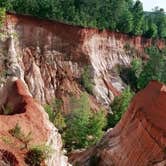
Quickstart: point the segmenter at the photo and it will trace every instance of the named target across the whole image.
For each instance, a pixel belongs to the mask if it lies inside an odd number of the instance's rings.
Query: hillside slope
[[[139,37],[131,37],[127,35],[119,33],[115,33],[107,31],[100,31],[96,29],[77,27],[56,22],[37,19],[29,16],[24,16],[7,13],[6,26],[9,36],[5,41],[1,42],[1,48],[3,51],[1,62],[8,72],[7,74],[17,76],[26,82],[33,96],[39,101],[43,103],[48,102],[57,96],[57,97],[62,99],[64,104],[64,110],[67,111],[69,103],[69,97],[72,95],[79,95],[84,88],[80,85],[80,78],[85,66],[89,66],[91,73],[91,77],[94,84],[93,94],[98,101],[91,97],[93,107],[95,108],[97,101],[107,106],[113,100],[114,96],[118,95],[125,86],[116,72],[117,65],[129,66],[131,59],[135,56],[141,56],[145,59],[144,48],[156,43],[160,47],[165,47],[165,42],[161,40],[160,41],[156,41]],[[1,74],[5,70],[1,69]]]

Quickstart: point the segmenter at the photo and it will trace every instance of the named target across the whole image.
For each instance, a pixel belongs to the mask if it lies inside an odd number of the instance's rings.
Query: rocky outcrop
[[[56,96],[63,99],[64,105],[68,105],[69,96],[74,95],[79,95],[84,88],[80,85],[80,76],[83,71],[84,66],[88,65],[91,71],[91,77],[94,83],[94,88],[93,93],[97,100],[107,106],[119,92],[124,88],[124,84],[115,71],[116,66],[120,65],[129,66],[133,56],[140,56],[144,49],[144,47],[150,46],[153,42],[157,43],[159,47],[164,47],[165,45],[164,41],[154,41],[150,39],[146,39],[139,37],[131,37],[123,34],[106,31],[100,31],[97,29],[79,27],[51,21],[37,19],[29,16],[23,16],[7,13],[6,27],[10,37],[3,48],[6,54],[10,55],[12,62],[6,62],[13,70],[9,73],[22,79],[26,82],[31,92],[35,99],[43,103],[51,101]],[[142,57],[147,57],[143,53]],[[68,108],[63,108],[67,111]],[[96,101],[93,98],[92,101]]]
[[[48,116],[45,112],[42,106],[35,101],[31,96],[28,90],[23,81],[18,79],[14,78],[9,80],[8,79],[6,86],[2,87],[0,93],[0,102],[1,100],[0,107],[1,108],[0,123],[0,165],[4,165],[22,166],[26,165],[24,161],[24,157],[29,148],[38,145],[42,145],[44,144],[49,146],[51,150],[49,157],[45,162],[46,165],[53,166],[67,166],[68,164],[67,157],[64,156],[62,150],[62,142],[61,137],[57,129],[53,125],[53,124],[49,122]],[[16,124],[20,126],[22,134],[27,135],[31,132],[30,137],[27,148],[24,143],[19,137],[15,137],[10,133],[11,129],[15,128]]]
[[[88,150],[88,151],[77,154],[71,155],[70,159],[74,164],[87,166],[95,164],[101,166],[162,166],[166,166],[166,126],[165,122],[166,116],[166,86],[162,84],[155,81],[152,81],[145,89],[141,91],[133,98],[132,102],[129,107],[127,112],[126,112],[121,120],[114,129],[108,131],[99,144],[95,147]]]

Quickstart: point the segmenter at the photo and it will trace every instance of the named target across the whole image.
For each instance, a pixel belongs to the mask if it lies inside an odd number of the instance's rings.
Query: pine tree
[[[133,17],[134,18],[133,29],[132,33],[135,35],[142,35],[143,31],[142,27],[143,23],[144,16],[143,11],[143,7],[142,3],[138,0],[137,0],[134,5],[132,9]]]

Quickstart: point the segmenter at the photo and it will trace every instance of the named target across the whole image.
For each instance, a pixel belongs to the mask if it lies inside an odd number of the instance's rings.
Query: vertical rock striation
[[[78,154],[78,158],[73,155],[70,159],[73,164],[82,165],[88,166],[95,162],[99,166],[160,166],[166,166],[166,126],[165,122],[166,116],[166,86],[162,84],[155,81],[152,81],[148,86],[137,94],[133,99],[128,109],[128,110],[118,124],[113,129],[108,131],[98,145],[81,154]]]
[[[16,65],[14,75],[18,75],[25,80],[33,96],[42,103],[48,102],[56,96],[58,95],[66,101],[71,94],[79,94],[82,90],[79,80],[80,80],[80,76],[83,71],[84,66],[89,66],[91,71],[91,76],[94,83],[94,89],[93,93],[99,102],[108,105],[113,100],[114,96],[119,94],[120,91],[124,88],[124,84],[114,70],[118,65],[129,66],[133,56],[139,56],[143,53],[144,47],[150,46],[153,42],[157,43],[159,47],[164,47],[165,45],[164,41],[154,41],[150,39],[146,39],[139,37],[130,37],[123,34],[106,31],[100,31],[96,29],[84,28],[51,21],[37,19],[29,16],[23,16],[12,14],[7,14],[6,26],[13,36],[8,44],[7,51],[11,56],[16,58],[19,65]]]

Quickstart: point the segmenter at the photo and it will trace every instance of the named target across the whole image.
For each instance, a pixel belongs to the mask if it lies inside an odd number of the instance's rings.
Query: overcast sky
[[[152,11],[150,10],[156,6],[159,6],[159,8],[164,8],[165,12],[166,10],[166,0],[139,0],[143,3],[144,9],[144,11]]]

